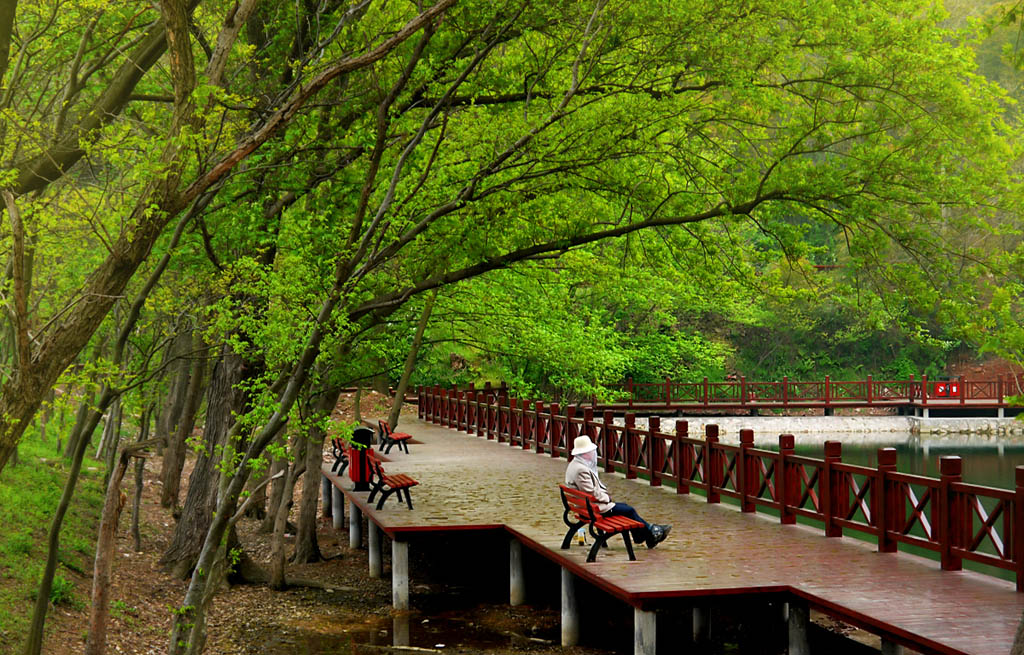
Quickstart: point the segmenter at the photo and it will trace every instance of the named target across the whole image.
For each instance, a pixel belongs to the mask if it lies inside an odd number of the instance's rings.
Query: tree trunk
[[[39,587],[30,627],[24,651],[25,655],[39,655],[41,651],[45,621],[53,579],[58,561],[59,537],[63,520],[71,501],[88,444],[88,439],[80,438],[72,459],[72,463],[48,536],[47,560]],[[108,390],[100,399],[100,409],[89,413],[90,420],[84,427],[83,434],[91,434],[98,423],[103,412],[113,398],[113,393]]]
[[[278,506],[280,506],[286,483],[286,476],[280,476],[272,481],[270,486],[268,510],[259,528],[259,533],[272,533],[275,529]],[[269,473],[272,476],[287,470],[288,464],[288,460],[282,457],[275,457],[272,462]]]
[[[388,424],[392,430],[397,429],[404,397],[412,374],[415,369],[415,365],[422,342],[424,333],[434,306],[437,295],[437,289],[426,300],[414,336],[396,392],[392,407],[388,417]]]
[[[190,365],[186,357],[191,340],[191,331],[178,334],[168,347],[165,361],[169,361],[170,386],[165,401],[158,418],[155,436],[164,440],[168,448],[171,448],[188,390]],[[167,465],[167,458],[165,453],[161,471],[161,481],[165,477],[164,470]]]
[[[284,541],[290,512],[293,503],[294,487],[299,475],[305,467],[305,461],[309,443],[303,435],[296,435],[295,440],[295,447],[294,460],[288,469],[279,504],[273,513],[275,517],[270,559],[270,579],[267,585],[273,590],[284,590],[287,586],[285,576],[286,549]]]
[[[201,402],[206,370],[206,357],[194,358],[194,363],[186,394],[181,416],[174,436],[170,440],[163,459],[163,487],[161,501],[162,507],[172,507],[177,504],[180,491],[181,476],[187,451],[187,440],[192,432]],[[196,329],[192,345],[193,352],[199,352],[203,346],[202,336]]]
[[[249,505],[245,513],[245,518],[263,521],[267,514],[267,500],[266,485],[260,484],[269,476],[269,472],[265,471],[258,478],[254,477],[250,479],[248,487],[251,493]]]
[[[320,561],[322,557],[317,542],[317,521],[316,517],[322,472],[323,456],[323,446],[327,433],[322,427],[321,419],[329,416],[337,404],[341,387],[326,390],[320,395],[315,406],[308,437],[308,444],[300,503],[300,507],[294,555],[292,561],[298,563],[310,563]]]
[[[159,563],[175,577],[185,578],[189,576],[196,563],[217,504],[218,477],[217,466],[220,460],[221,450],[233,425],[235,413],[241,414],[244,407],[244,393],[236,388],[242,379],[244,366],[241,357],[225,346],[220,360],[214,368],[207,395],[207,411],[203,437],[204,447],[198,457],[189,482],[189,489],[183,506],[183,510],[170,544]]]
[[[134,469],[134,491],[131,522],[131,533],[135,552],[142,552],[142,548],[140,528],[140,518],[141,502],[143,490],[145,459],[137,457]],[[149,435],[150,427],[150,417],[153,411],[151,407],[143,410],[140,422],[140,432],[138,441],[146,441]]]
[[[83,398],[76,413],[75,423],[68,438],[67,447],[64,456],[69,459],[72,458],[77,450],[78,441],[84,431],[86,422],[89,416],[90,408],[95,399],[92,393],[89,391],[87,396]],[[84,438],[91,441],[91,434]]]
[[[130,459],[149,444],[139,443],[121,450],[108,484],[105,502],[101,517],[94,564],[94,571],[89,628],[84,655],[105,655],[107,621],[109,614],[109,585],[118,521],[126,501],[125,494],[119,490]]]

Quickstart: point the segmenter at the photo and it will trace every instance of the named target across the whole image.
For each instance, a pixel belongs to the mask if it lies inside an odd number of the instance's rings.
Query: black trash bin
[[[353,490],[358,491],[370,491],[370,471],[367,451],[371,446],[374,433],[373,429],[363,426],[354,429],[350,442],[352,446],[348,474],[354,485]]]

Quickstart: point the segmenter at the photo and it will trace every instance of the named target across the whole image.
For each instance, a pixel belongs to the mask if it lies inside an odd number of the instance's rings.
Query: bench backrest
[[[383,420],[378,420],[378,424],[381,435],[386,438],[390,437],[392,431],[387,421]]]
[[[594,509],[597,505],[596,499],[589,493],[564,485],[559,485],[563,504],[567,512],[573,513],[582,521],[592,522],[597,519],[598,514]]]
[[[382,478],[385,476],[382,466],[382,461],[374,449],[370,448],[366,452],[367,459],[371,469],[371,473]]]

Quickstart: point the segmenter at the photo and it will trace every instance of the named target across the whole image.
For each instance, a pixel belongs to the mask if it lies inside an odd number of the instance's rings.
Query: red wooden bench
[[[372,503],[376,495],[380,493],[380,498],[376,506],[376,510],[381,510],[387,498],[393,493],[397,493],[398,499],[401,503],[404,490],[405,501],[409,509],[413,509],[409,489],[419,484],[416,480],[405,474],[387,475],[383,469],[382,462],[376,452],[371,449],[367,453],[370,469],[371,481],[370,479],[371,492],[367,500],[368,503]]]
[[[629,531],[645,527],[643,523],[623,516],[602,516],[597,510],[598,503],[594,497],[590,494],[565,485],[559,485],[564,509],[563,520],[568,529],[561,546],[562,549],[569,549],[572,537],[584,525],[588,526],[589,531],[595,542],[588,553],[587,562],[594,562],[599,549],[606,546],[607,540],[616,534],[622,534],[630,561],[636,560],[631,541]]]
[[[331,469],[335,473],[341,477],[349,464],[348,450],[349,446],[347,442],[340,438],[333,438],[331,441],[332,449],[332,453],[335,459]]]
[[[379,420],[378,423],[379,427],[380,441],[379,449],[386,454],[396,445],[407,454],[409,453],[407,442],[412,438],[411,434],[400,432],[392,432],[392,431],[387,421]]]

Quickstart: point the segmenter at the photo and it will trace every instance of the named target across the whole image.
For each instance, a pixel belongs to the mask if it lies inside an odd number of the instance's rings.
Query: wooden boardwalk
[[[576,546],[566,552],[559,548],[565,529],[556,485],[562,481],[566,462],[413,419],[406,419],[400,428],[416,438],[409,456],[393,450],[386,465],[388,473],[408,473],[421,482],[413,491],[414,511],[391,499],[381,512],[365,505],[366,492],[351,492],[349,479],[340,480],[324,468],[325,474],[390,538],[402,541],[415,532],[503,528],[525,545],[596,586],[639,609],[652,609],[668,599],[693,599],[714,596],[788,593],[831,615],[922,652],[987,655],[1008,653],[1024,608],[1024,593],[1016,593],[1013,583],[970,571],[941,571],[937,562],[902,553],[878,553],[873,545],[853,538],[825,538],[819,528],[779,524],[777,518],[741,513],[733,506],[706,503],[703,496],[679,496],[670,488],[651,487],[613,474],[602,475],[614,498],[634,505],[648,521],[674,524],[670,538],[656,549],[638,548],[636,562],[629,562],[621,542],[612,541],[594,564],[585,563],[587,548]]]

